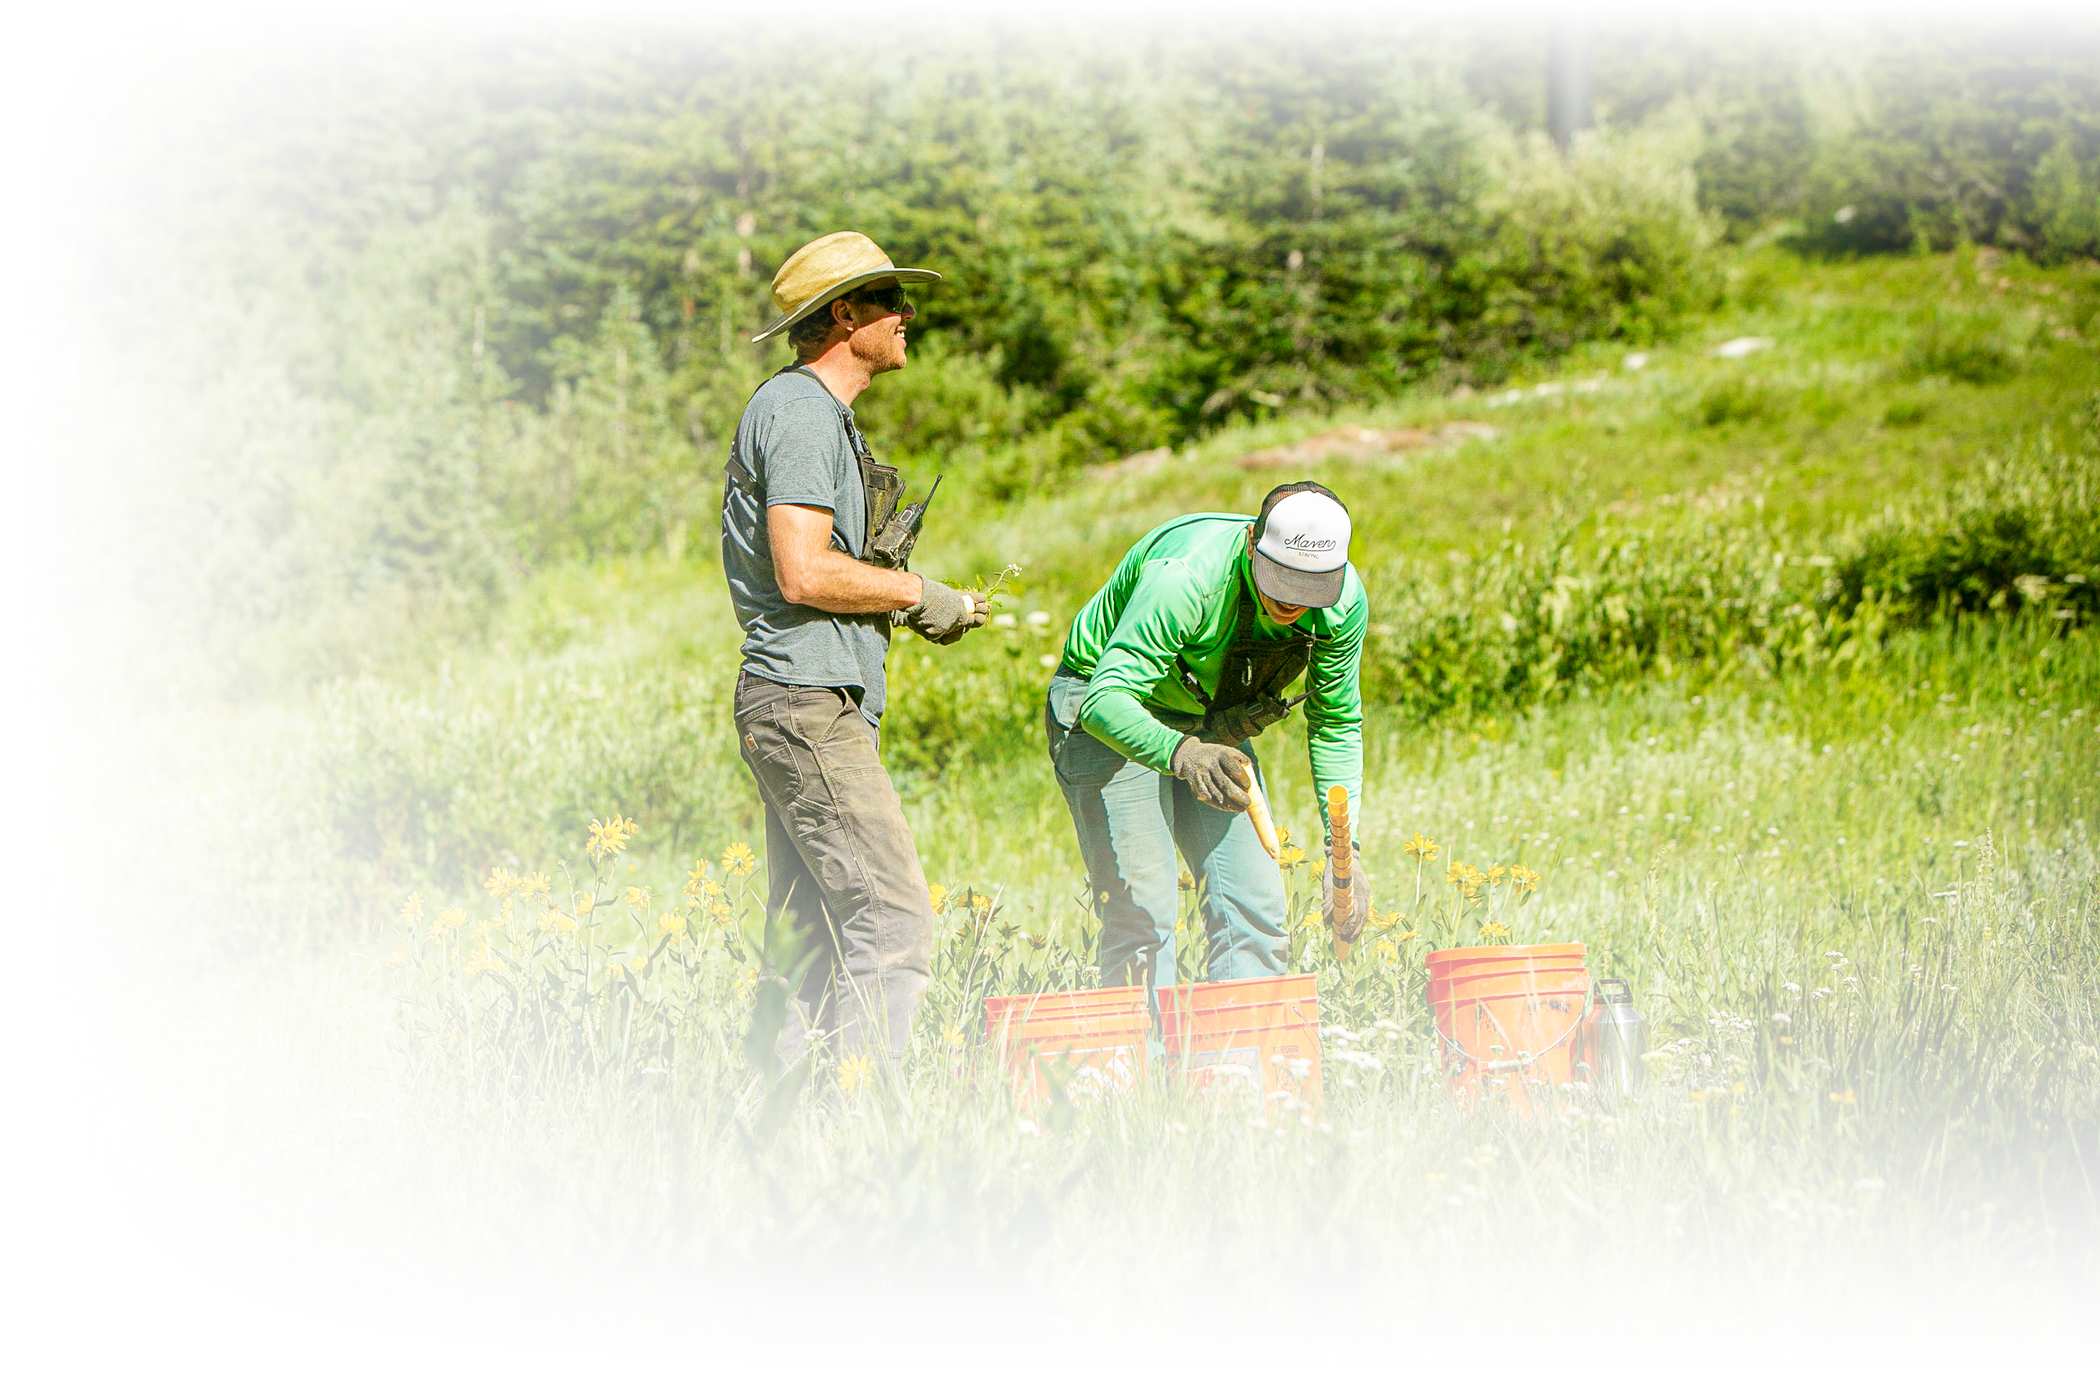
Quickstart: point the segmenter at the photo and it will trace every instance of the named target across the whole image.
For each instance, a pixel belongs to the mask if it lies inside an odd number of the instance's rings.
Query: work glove
[[[1183,739],[1174,752],[1171,762],[1173,776],[1189,785],[1199,800],[1218,810],[1234,813],[1246,812],[1251,800],[1251,763],[1238,749],[1189,736]]]
[[[929,577],[922,576],[922,597],[920,603],[901,612],[901,620],[922,638],[940,645],[951,644],[969,630],[983,626],[989,617],[988,603],[979,593],[954,589]]]
[[[1351,894],[1351,909],[1348,919],[1338,925],[1335,920],[1335,894],[1333,853],[1330,845],[1322,880],[1322,915],[1332,935],[1343,942],[1353,942],[1360,937],[1370,914],[1372,896],[1368,874],[1361,860],[1361,852],[1352,845],[1349,890]]]
[[[1291,708],[1279,699],[1262,698],[1220,711],[1212,716],[1204,732],[1206,736],[1220,743],[1231,745],[1253,738],[1289,714]]]

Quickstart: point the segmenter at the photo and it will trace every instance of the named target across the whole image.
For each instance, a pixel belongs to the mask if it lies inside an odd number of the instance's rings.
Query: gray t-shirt
[[[832,543],[856,558],[864,547],[867,503],[854,449],[865,448],[848,410],[812,374],[792,369],[769,378],[751,397],[736,429],[723,508],[722,557],[732,605],[745,634],[744,665],[758,675],[785,684],[848,688],[871,725],[878,724],[886,703],[885,660],[890,628],[887,613],[836,614],[786,601],[778,590],[765,513],[768,505],[804,504],[832,511]],[[738,485],[740,461],[755,489]]]

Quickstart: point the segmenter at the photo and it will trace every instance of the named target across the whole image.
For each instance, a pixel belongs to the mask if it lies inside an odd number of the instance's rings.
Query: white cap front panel
[[[1279,501],[1271,511],[1256,547],[1258,553],[1285,569],[1311,574],[1328,574],[1346,566],[1350,539],[1350,518],[1342,506],[1332,498],[1310,490],[1297,492]]]

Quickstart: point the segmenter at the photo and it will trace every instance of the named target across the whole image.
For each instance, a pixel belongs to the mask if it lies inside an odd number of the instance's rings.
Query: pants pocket
[[[809,753],[820,775],[847,775],[881,767],[874,732],[849,695],[831,689],[797,688],[786,701],[788,723]]]
[[[1045,705],[1045,726],[1048,748],[1056,777],[1066,788],[1100,788],[1130,760],[1085,730],[1079,723],[1079,710],[1087,684],[1078,678],[1061,674],[1053,679]]]

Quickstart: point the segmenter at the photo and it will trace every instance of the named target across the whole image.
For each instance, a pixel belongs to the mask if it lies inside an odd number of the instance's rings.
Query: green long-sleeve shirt
[[[1253,588],[1246,552],[1250,515],[1204,514],[1178,517],[1152,530],[1128,551],[1106,583],[1075,616],[1063,648],[1062,665],[1089,682],[1078,716],[1084,729],[1121,753],[1158,771],[1170,771],[1173,752],[1184,736],[1147,710],[1200,717],[1205,707],[1183,684],[1174,660],[1180,656],[1205,692],[1215,694],[1236,625],[1241,590]],[[1348,790],[1352,812],[1360,806],[1362,770],[1360,664],[1368,617],[1368,598],[1352,565],[1347,567],[1342,593],[1334,607],[1309,610],[1287,629],[1272,622],[1256,604],[1256,635],[1271,639],[1295,633],[1314,637],[1304,710],[1312,775],[1318,792],[1338,783]]]

